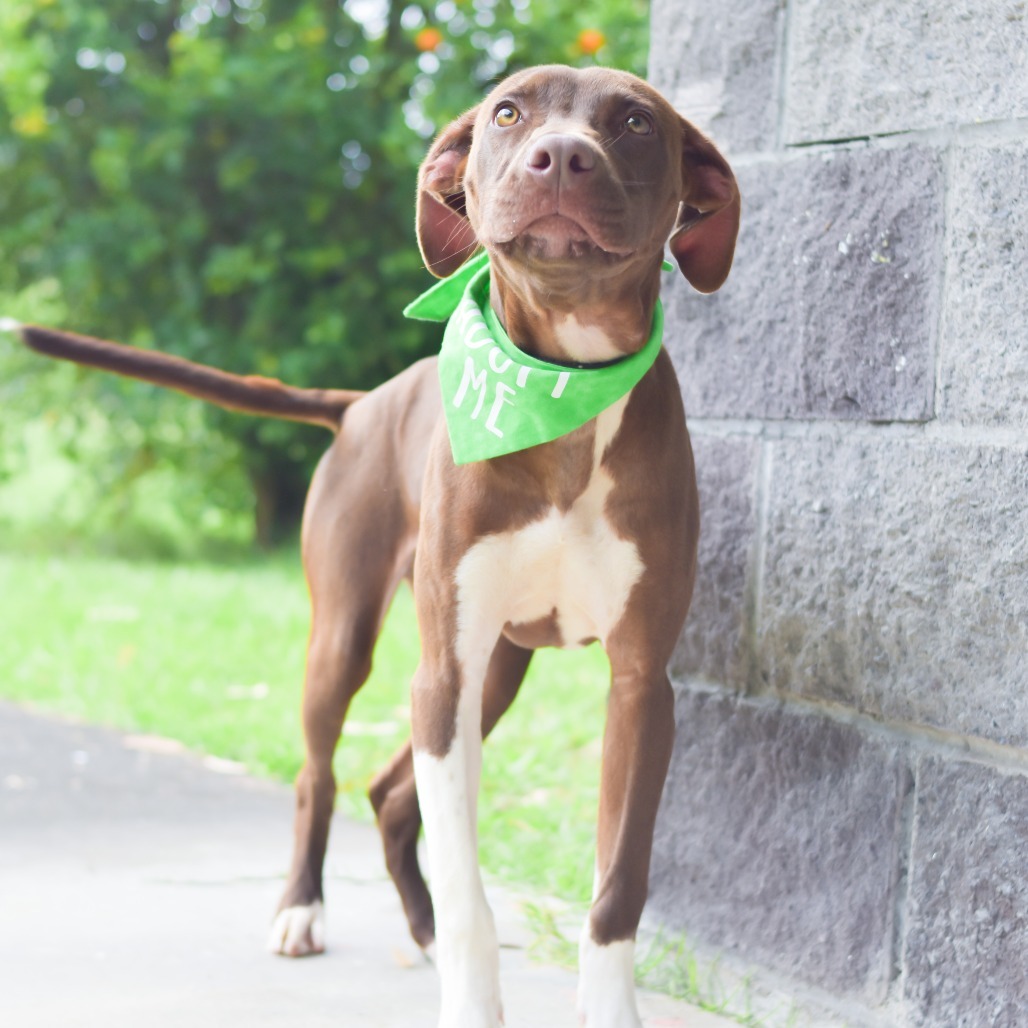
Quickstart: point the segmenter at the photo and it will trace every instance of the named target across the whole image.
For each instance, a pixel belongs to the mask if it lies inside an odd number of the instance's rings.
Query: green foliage
[[[215,551],[225,557],[252,542],[253,514],[249,488],[237,444],[206,425],[203,406],[166,391],[114,379],[100,395],[88,387],[99,377],[66,363],[43,361],[6,334],[0,334],[0,532],[7,545],[42,553],[64,549],[187,557]],[[67,319],[58,281],[43,278],[15,296],[0,297],[0,311],[17,320],[59,324]],[[145,403],[145,418],[135,413]]]
[[[493,80],[526,63],[608,61],[640,71],[646,51],[645,0],[602,0],[586,9],[570,0],[442,0],[436,5],[369,0],[5,0],[0,11],[0,298],[21,297],[45,283],[54,294],[41,317],[89,333],[165,350],[235,371],[264,374],[303,385],[373,386],[437,345],[437,330],[401,319],[400,309],[427,284],[411,228],[416,166],[435,127],[475,102]],[[126,450],[147,448],[175,461],[185,456],[157,439],[162,418],[182,415],[147,391],[102,375],[54,376],[37,361],[12,367],[0,350],[0,373],[17,375],[31,406],[38,394],[64,390],[65,408],[92,404],[112,419],[111,466],[141,466]],[[319,431],[206,410],[204,431],[235,442],[249,476],[300,492],[325,439]],[[129,420],[138,427],[130,447],[118,435]]]

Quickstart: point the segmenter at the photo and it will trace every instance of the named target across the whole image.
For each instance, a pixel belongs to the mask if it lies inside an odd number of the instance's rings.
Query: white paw
[[[321,953],[325,950],[325,927],[323,905],[319,900],[308,906],[298,906],[287,908],[279,912],[274,921],[268,939],[267,947],[270,952],[292,957],[297,957]]]
[[[599,946],[591,937],[587,923],[580,940],[579,963],[578,1013],[579,1024],[587,1028],[642,1028],[642,1022],[636,1009],[634,979],[634,940],[627,940]]]
[[[493,919],[488,907],[483,907],[477,931],[460,947],[436,945],[434,955],[440,978],[442,998],[439,1028],[500,1028],[504,1022],[499,983],[499,956]]]
[[[497,1004],[490,1003],[484,1006],[478,1004],[464,1005],[455,1010],[444,1010],[440,1017],[438,1028],[502,1028],[504,1021],[502,1007]]]

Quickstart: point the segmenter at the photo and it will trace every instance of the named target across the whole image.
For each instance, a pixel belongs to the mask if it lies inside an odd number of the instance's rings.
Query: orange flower
[[[593,55],[603,47],[606,43],[606,39],[603,33],[596,29],[586,29],[580,32],[577,42],[580,50],[583,54],[589,55]]]
[[[427,27],[420,30],[416,35],[414,40],[416,48],[422,52],[431,52],[436,50],[443,41],[443,34],[439,29],[432,27]]]

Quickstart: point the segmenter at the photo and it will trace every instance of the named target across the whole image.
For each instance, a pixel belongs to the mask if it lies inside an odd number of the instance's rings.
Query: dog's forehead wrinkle
[[[490,116],[497,105],[505,101],[546,112],[549,117],[576,115],[580,117],[610,111],[615,108],[636,105],[673,114],[669,104],[662,96],[645,82],[628,73],[608,68],[577,69],[561,66],[547,66],[517,73],[498,85],[486,105]]]

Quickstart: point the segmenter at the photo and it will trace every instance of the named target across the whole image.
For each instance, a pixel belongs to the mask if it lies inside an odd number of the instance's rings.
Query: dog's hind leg
[[[371,654],[378,627],[377,612],[367,611],[351,625],[313,624],[311,635],[303,704],[303,726],[308,754],[296,782],[293,862],[268,942],[268,949],[289,956],[301,956],[324,951],[323,889],[322,874],[336,790],[332,761],[349,702],[370,673]]]
[[[373,648],[388,606],[412,549],[401,504],[386,497],[378,505],[348,506],[344,501],[355,486],[352,475],[344,472],[353,455],[330,451],[315,477],[305,517],[303,540],[304,562],[312,603],[312,625],[308,648],[302,712],[307,757],[296,782],[293,862],[267,944],[270,951],[294,957],[324,950],[323,867],[336,791],[332,761],[350,702],[370,674]],[[335,444],[341,449],[346,446],[345,438]]]
[[[375,778],[369,790],[369,797],[374,808],[382,839],[387,868],[398,890],[413,938],[424,949],[434,943],[435,931],[432,901],[418,862],[417,843],[421,825],[421,817],[415,785],[411,744],[409,740]],[[492,655],[484,686],[482,721],[482,735],[486,737],[514,700],[526,673],[533,651],[520,647],[501,636]]]

